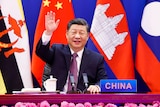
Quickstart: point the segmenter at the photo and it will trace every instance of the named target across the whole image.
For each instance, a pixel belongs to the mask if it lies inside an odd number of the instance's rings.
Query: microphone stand
[[[71,74],[69,75],[72,88],[73,89],[67,92],[68,94],[72,94],[76,93],[76,85],[73,74],[69,73]]]
[[[85,86],[85,90],[84,88],[83,93],[90,93],[87,91],[88,85],[89,82],[88,81],[87,73],[82,73],[83,77],[84,84]]]

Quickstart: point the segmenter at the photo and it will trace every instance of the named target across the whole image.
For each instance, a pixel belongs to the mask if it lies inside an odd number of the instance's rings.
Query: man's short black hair
[[[72,25],[74,24],[86,26],[87,32],[89,32],[89,26],[86,20],[82,18],[76,18],[70,21],[69,22],[67,26],[67,30],[69,30]]]

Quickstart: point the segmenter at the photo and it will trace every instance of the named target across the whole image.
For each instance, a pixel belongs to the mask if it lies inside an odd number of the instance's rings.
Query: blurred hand
[[[60,22],[60,19],[56,20],[55,19],[55,13],[51,11],[49,13],[48,11],[46,15],[45,16],[45,24],[46,32],[45,30],[46,35],[51,35],[57,28]]]
[[[100,87],[97,85],[90,85],[87,90],[88,91],[93,94],[101,92],[100,91]]]

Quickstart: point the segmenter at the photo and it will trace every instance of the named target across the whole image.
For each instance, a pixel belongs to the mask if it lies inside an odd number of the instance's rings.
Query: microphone
[[[72,91],[75,91],[75,88],[76,86],[73,74],[70,73],[70,80],[72,88]]]
[[[86,88],[88,88],[88,80],[87,73],[83,73],[82,76],[83,74],[83,80]]]

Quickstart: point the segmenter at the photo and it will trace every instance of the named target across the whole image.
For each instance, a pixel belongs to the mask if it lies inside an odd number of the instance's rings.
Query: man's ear
[[[88,36],[87,41],[89,39],[90,35],[90,33],[88,33]]]
[[[66,40],[68,37],[68,32],[66,30]]]

